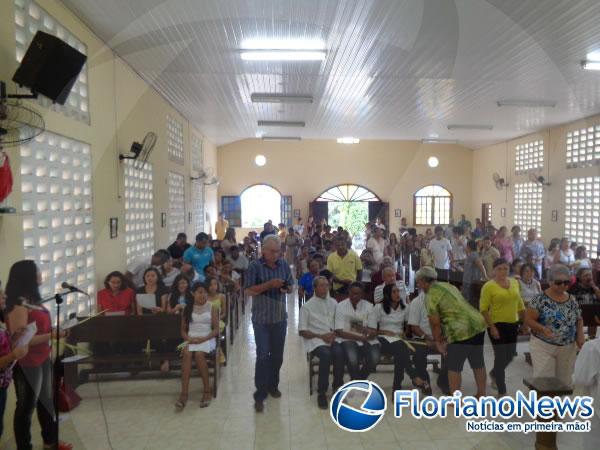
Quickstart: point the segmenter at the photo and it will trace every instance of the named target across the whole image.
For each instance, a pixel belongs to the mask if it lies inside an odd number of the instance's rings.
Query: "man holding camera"
[[[269,394],[275,398],[281,397],[281,393],[278,389],[280,368],[282,364],[287,325],[286,294],[291,293],[293,288],[293,280],[290,268],[286,261],[280,257],[281,249],[281,241],[277,235],[266,235],[262,243],[262,257],[250,264],[246,273],[245,286],[245,294],[252,297],[252,322],[256,346],[256,352],[254,405],[256,412],[262,412],[264,408],[264,401]]]

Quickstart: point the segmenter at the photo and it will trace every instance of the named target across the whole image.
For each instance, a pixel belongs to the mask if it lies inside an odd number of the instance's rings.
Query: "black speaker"
[[[87,58],[86,56],[56,37],[46,33],[38,31],[34,37],[19,67],[13,77],[13,81],[22,86],[29,88],[32,92],[41,94],[49,98],[54,102],[63,105],[66,101],[71,90]]]

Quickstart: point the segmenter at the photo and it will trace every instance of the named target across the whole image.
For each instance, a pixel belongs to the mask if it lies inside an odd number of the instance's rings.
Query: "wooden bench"
[[[308,364],[309,380],[309,395],[312,396],[314,388],[314,377],[318,375],[319,362],[319,358],[307,352],[306,356]],[[392,356],[382,354],[379,361],[377,365],[378,369],[381,366],[392,367],[393,372],[394,361]],[[432,365],[432,369],[434,373],[439,374],[440,370],[439,361],[432,359],[428,359],[427,365]],[[344,373],[347,374],[347,367],[344,363]],[[329,372],[332,373],[332,367]]]
[[[564,385],[561,381],[556,378],[548,377],[542,377],[538,378],[527,378],[523,379],[523,382],[526,387],[537,392],[539,396],[549,396],[549,397],[570,395],[574,392],[571,387]],[[556,432],[537,432],[536,435],[535,450],[557,450],[556,439]],[[548,422],[553,421],[555,417],[548,419],[537,418],[536,420],[543,422]]]
[[[88,381],[90,374],[129,373],[130,379],[140,372],[155,372],[159,370],[160,362],[165,360],[175,362],[173,369],[180,367],[180,355],[175,345],[163,352],[152,351],[148,352],[143,350],[149,339],[153,341],[169,340],[182,342],[180,330],[181,322],[181,315],[159,314],[140,316],[99,316],[72,328],[66,343],[73,345],[81,343],[96,344],[123,344],[130,348],[139,344],[139,350],[132,350],[119,354],[99,355],[92,355],[76,361],[64,362],[65,382],[74,389],[78,386]],[[212,377],[213,394],[216,398],[219,373],[219,365],[216,359],[216,351],[208,355],[209,377]],[[221,342],[226,338],[222,333],[217,340]],[[79,365],[86,365],[90,366],[80,370]]]

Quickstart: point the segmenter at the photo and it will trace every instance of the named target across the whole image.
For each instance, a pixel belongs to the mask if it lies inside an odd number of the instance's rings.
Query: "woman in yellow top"
[[[525,308],[520,293],[519,281],[508,277],[510,268],[509,263],[503,258],[497,258],[493,264],[493,279],[485,283],[482,289],[480,299],[480,311],[488,324],[488,331],[494,350],[494,366],[490,374],[493,388],[498,389],[498,397],[506,395],[505,371],[515,355],[519,323],[523,321]]]

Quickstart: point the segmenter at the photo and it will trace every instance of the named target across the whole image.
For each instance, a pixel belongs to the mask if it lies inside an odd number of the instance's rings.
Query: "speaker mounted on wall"
[[[13,81],[19,85],[29,88],[35,94],[40,94],[63,106],[87,59],[85,55],[58,38],[42,31],[38,31],[34,37],[19,67],[13,77]]]

